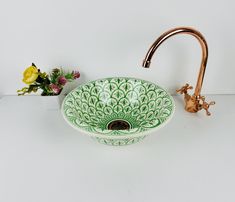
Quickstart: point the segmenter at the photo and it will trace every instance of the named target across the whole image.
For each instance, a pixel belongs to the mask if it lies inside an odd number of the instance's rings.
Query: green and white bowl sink
[[[107,78],[94,81],[81,85],[69,93],[64,99],[61,110],[66,121],[74,128],[93,137],[101,143],[109,145],[127,145],[135,143],[143,139],[148,134],[157,130],[168,123],[172,116],[175,108],[173,98],[161,87],[153,83],[139,79],[133,78],[115,77],[113,78]]]

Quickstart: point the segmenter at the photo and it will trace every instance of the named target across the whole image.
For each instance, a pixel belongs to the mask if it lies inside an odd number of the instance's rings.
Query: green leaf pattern
[[[65,118],[75,127],[92,133],[106,135],[110,138],[95,138],[101,143],[114,145],[123,145],[137,142],[144,137],[132,138],[131,135],[150,130],[159,126],[167,120],[173,114],[174,104],[172,98],[164,89],[150,82],[138,79],[130,78],[110,78],[106,79],[101,79],[78,87],[67,95],[64,101],[62,108]],[[132,128],[128,130],[108,130],[107,127],[110,122],[115,120],[123,120],[129,123]],[[124,136],[129,135],[131,138],[111,140],[110,136]]]

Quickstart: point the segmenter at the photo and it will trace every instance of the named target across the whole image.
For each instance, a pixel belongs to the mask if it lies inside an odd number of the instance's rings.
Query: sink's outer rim
[[[89,132],[80,128],[76,127],[70,122],[67,119],[64,112],[63,108],[66,96],[64,99],[61,106],[61,112],[65,120],[71,127],[80,132],[88,135],[94,137],[109,139],[122,139],[139,137],[148,135],[160,129],[170,122],[169,121],[173,118],[175,111],[175,103],[173,98],[170,93],[159,85],[150,81],[145,80],[134,77],[105,77],[107,78],[102,78],[86,82],[78,86],[79,87],[87,84],[91,82],[95,82],[100,80],[113,79],[121,78],[122,79],[134,79],[139,80],[153,84],[163,89],[169,96],[172,102],[172,112],[171,114],[166,121],[157,127],[149,129],[149,130],[135,134],[123,135],[118,136],[106,134],[95,133],[93,132]],[[68,95],[77,89],[77,87],[71,91]]]

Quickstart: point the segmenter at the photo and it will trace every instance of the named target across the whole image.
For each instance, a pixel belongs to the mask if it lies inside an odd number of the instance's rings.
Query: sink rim
[[[70,92],[66,96],[63,101],[61,107],[61,112],[65,121],[73,128],[78,131],[80,132],[88,135],[94,137],[109,139],[123,139],[134,138],[149,135],[149,134],[154,132],[168,124],[171,119],[173,118],[175,111],[175,103],[173,98],[169,92],[157,84],[147,80],[141,79],[134,77],[125,77],[120,76],[116,77],[110,77],[102,78],[86,82],[78,86]],[[116,135],[112,134],[105,134],[106,131],[108,133],[111,131],[107,129],[101,131],[104,132],[104,133],[97,133],[93,131],[92,132],[88,131],[76,126],[68,120],[65,114],[64,109],[63,107],[67,96],[78,89],[79,88],[81,88],[86,85],[90,83],[102,80],[117,79],[119,78],[122,79],[129,79],[141,81],[149,83],[154,85],[162,89],[166,92],[170,99],[172,103],[172,111],[170,115],[164,122],[157,126],[153,128],[149,128],[148,130],[136,133],[136,134],[130,133],[132,132],[137,128],[130,129],[124,131],[128,131],[127,134]]]

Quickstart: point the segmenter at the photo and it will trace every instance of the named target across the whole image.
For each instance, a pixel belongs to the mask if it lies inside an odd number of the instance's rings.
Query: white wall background
[[[199,43],[192,36],[178,35],[166,41],[155,55],[150,69],[141,68],[142,61],[149,47],[159,35],[171,28],[178,26],[192,26],[201,31],[207,40],[209,47],[209,59],[202,93],[225,94],[235,93],[235,62],[234,58],[235,48],[235,28],[234,24],[235,14],[235,3],[231,0],[208,1],[202,0],[195,1],[189,0],[179,0],[175,1],[165,0],[101,0],[97,1],[92,0],[0,0],[0,95],[9,94],[16,94],[16,89],[23,87],[25,85],[21,82],[23,70],[33,62],[42,70],[47,71],[54,67],[59,66],[70,69],[74,69],[78,67],[82,74],[81,82],[112,76],[128,76],[146,79],[159,84],[173,93],[176,88],[188,82],[195,85],[201,58],[201,51]]]

